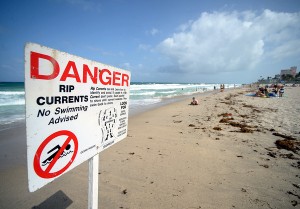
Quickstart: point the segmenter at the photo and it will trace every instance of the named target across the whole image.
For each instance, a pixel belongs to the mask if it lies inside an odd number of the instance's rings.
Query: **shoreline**
[[[212,95],[218,93],[220,93],[220,89],[218,89],[214,90],[201,92],[197,92],[187,95],[182,95],[169,98],[163,98],[160,102],[152,104],[139,107],[137,107],[130,111],[129,109],[129,118],[131,118],[148,111],[154,110],[158,108],[162,107],[166,105],[178,102],[189,99],[192,99],[190,98],[196,96],[200,97],[208,95]],[[231,90],[235,90],[232,88],[224,90],[227,92]],[[237,89],[239,88],[234,88]]]
[[[213,91],[197,92],[193,93],[189,95],[185,95],[177,96],[169,98],[163,98],[162,101],[153,104],[145,105],[140,106],[142,107],[137,107],[134,109],[129,110],[129,118],[135,117],[136,116],[144,112],[151,110],[156,109],[161,107],[172,103],[177,102],[190,98],[190,97],[200,95],[198,96],[207,95],[213,94],[219,92],[219,90],[211,90]],[[4,131],[8,131],[8,130],[21,127],[26,125],[25,122],[26,124],[25,118],[8,124],[1,125],[1,127],[0,132]],[[232,89],[234,88],[230,89],[228,90],[234,90]]]
[[[300,138],[299,110],[298,105],[300,101],[299,88],[286,88],[286,94],[283,98],[269,99],[243,96],[248,89],[234,89],[220,93],[216,92],[210,92],[206,95],[201,93],[187,96],[181,100],[160,106],[129,117],[128,137],[100,154],[99,187],[99,207],[105,208],[214,208],[292,208],[299,204],[299,174],[300,158],[296,143],[294,151],[279,148],[274,142],[284,140],[288,135],[297,139],[292,142],[298,142]],[[46,207],[51,208],[56,207],[67,208],[64,204],[69,203],[68,208],[87,208],[88,162],[84,163],[63,175],[58,179],[33,193],[29,193],[27,186],[26,147],[25,122],[21,127],[0,133],[1,161],[0,177],[2,180],[0,194],[0,208],[19,208]],[[199,101],[199,106],[188,105],[194,95]]]

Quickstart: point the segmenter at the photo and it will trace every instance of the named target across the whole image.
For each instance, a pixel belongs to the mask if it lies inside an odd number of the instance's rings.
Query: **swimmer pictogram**
[[[33,166],[34,164],[34,169],[37,175],[43,178],[53,178],[61,174],[68,169],[73,162],[76,156],[78,149],[78,142],[77,138],[75,134],[69,131],[65,130],[61,130],[54,133],[47,137],[42,143],[37,150],[34,159]],[[49,143],[54,141],[63,138],[61,145],[58,144],[50,149],[50,150],[44,147],[49,147]],[[70,154],[69,160],[65,161],[59,160],[65,157]],[[42,154],[46,156],[46,159],[41,159]],[[55,165],[56,169],[53,169]],[[43,153],[46,152],[46,154]]]
[[[57,145],[49,151],[46,153],[49,154],[52,152],[53,152],[51,155],[52,156],[50,156],[45,160],[42,162],[42,166],[45,166],[51,162],[57,154],[61,148],[61,146]],[[61,158],[73,152],[74,151],[70,150],[71,146],[72,145],[68,144],[63,152],[60,156],[59,158]],[[53,151],[55,151],[54,153]]]
[[[102,134],[101,144],[106,143],[111,141],[115,138],[115,133],[117,118],[117,112],[116,108],[110,108],[103,111],[100,111],[98,121],[101,128]]]

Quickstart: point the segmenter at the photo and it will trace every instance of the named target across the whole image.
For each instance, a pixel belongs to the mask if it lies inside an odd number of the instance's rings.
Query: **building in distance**
[[[281,78],[282,80],[282,78],[287,76],[289,75],[293,77],[294,78],[296,77],[297,71],[297,67],[295,66],[291,67],[289,68],[291,69],[282,69],[280,74]]]

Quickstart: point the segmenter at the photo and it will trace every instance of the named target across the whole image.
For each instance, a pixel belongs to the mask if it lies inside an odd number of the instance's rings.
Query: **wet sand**
[[[268,99],[244,96],[249,89],[238,89],[215,94],[206,95],[200,94],[196,96],[200,103],[197,107],[189,105],[190,99],[169,104],[134,116],[129,119],[129,126],[128,137],[100,154],[99,187],[99,208],[200,208],[297,208],[300,204],[300,176],[299,172],[300,164],[299,148],[300,130],[300,88],[286,88],[284,97]],[[70,171],[51,183],[33,193],[29,193],[27,187],[26,148],[25,125],[17,128],[0,132],[0,160],[1,164],[0,173],[1,184],[0,195],[0,208],[87,208],[88,169],[87,162]]]

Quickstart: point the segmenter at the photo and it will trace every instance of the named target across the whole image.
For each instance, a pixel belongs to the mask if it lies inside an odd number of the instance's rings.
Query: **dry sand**
[[[138,115],[129,119],[129,126],[128,137],[100,154],[99,189],[99,209],[126,208],[132,209],[145,208],[161,209],[176,208],[181,209],[206,208],[300,208],[300,158],[299,154],[300,124],[300,88],[286,88],[286,95],[282,98],[267,99],[244,96],[248,89],[238,89],[210,95],[197,95],[201,105],[195,106],[187,105],[191,100],[186,100],[164,106]],[[87,162],[81,165],[62,176],[50,184],[33,193],[29,193],[27,188],[26,147],[25,130],[23,126],[17,129],[9,130],[0,133],[1,160],[0,177],[1,181],[0,198],[0,208],[87,208]]]

